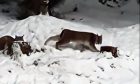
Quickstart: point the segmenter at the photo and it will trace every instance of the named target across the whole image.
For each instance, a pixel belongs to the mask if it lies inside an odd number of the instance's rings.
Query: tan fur
[[[7,54],[10,55],[12,55],[13,54],[11,46],[12,46],[14,39],[13,37],[9,36],[4,36],[0,38],[0,50],[3,50],[3,54],[5,50],[7,50]]]
[[[116,57],[114,58],[118,57],[117,52],[117,47],[109,46],[101,46],[100,51],[100,53],[102,53],[106,51],[107,52],[111,52],[113,57]]]
[[[22,53],[27,55],[28,57],[31,52],[32,52],[31,45],[30,47],[29,43],[25,42],[20,42],[22,43],[19,43],[21,51],[22,51]]]
[[[60,35],[57,35],[49,38],[45,43],[46,44],[49,40],[54,39],[56,39],[57,37],[58,41],[57,43],[56,41],[56,49],[59,49],[60,50],[59,46],[60,47],[62,45],[72,42],[76,43],[77,45],[84,46],[88,47],[91,51],[99,51],[95,46],[95,44],[100,44],[101,42],[99,41],[102,41],[102,36],[98,36],[98,35],[92,33],[86,32],[75,31],[67,29],[64,29],[61,33]]]

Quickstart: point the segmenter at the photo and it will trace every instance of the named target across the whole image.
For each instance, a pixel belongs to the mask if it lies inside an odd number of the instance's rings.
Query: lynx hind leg
[[[8,52],[8,45],[6,43],[4,46],[4,50],[2,52],[4,55],[7,50]]]
[[[89,50],[89,47],[82,44],[80,46],[80,52],[82,52],[86,50],[86,49]]]
[[[11,56],[13,55],[13,52],[12,45],[9,45],[8,48],[7,54]]]
[[[63,39],[59,40],[60,41],[56,42],[56,49],[61,50],[59,47],[62,45],[67,44],[65,43],[69,43],[69,41],[65,40],[61,40]]]

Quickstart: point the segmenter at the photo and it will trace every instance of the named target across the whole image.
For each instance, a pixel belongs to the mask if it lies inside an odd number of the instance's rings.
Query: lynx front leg
[[[60,42],[56,42],[56,49],[60,50],[62,49],[59,49]]]
[[[92,46],[95,50],[97,52],[101,52],[94,46],[96,45]]]
[[[95,46],[94,44],[90,45],[89,44],[89,48],[92,50],[90,51],[96,52],[100,52]]]

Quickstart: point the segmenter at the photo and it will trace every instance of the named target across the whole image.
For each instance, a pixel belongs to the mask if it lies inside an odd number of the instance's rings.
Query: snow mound
[[[127,27],[121,28],[99,28],[86,25],[78,23],[62,20],[53,17],[40,15],[38,16],[33,16],[28,18],[24,20],[12,22],[5,25],[1,25],[0,28],[0,36],[8,35],[12,35],[13,37],[18,34],[19,35],[24,35],[24,37],[25,41],[30,42],[31,46],[35,49],[35,48],[40,49],[45,47],[46,48],[45,52],[41,52],[33,53],[29,56],[23,55],[19,58],[20,60],[23,64],[23,68],[22,69],[19,63],[19,62],[11,60],[9,56],[1,54],[0,55],[0,84],[138,84],[139,76],[139,39],[139,24],[134,25]],[[102,45],[108,45],[117,46],[119,50],[119,57],[117,58],[113,58],[111,54],[111,53],[104,52],[103,54],[96,52],[92,52],[88,50],[81,52],[78,50],[74,50],[70,48],[63,49],[62,51],[55,49],[55,42],[49,43],[50,44],[44,46],[44,42],[51,36],[58,34],[62,31],[63,27],[64,28],[80,31],[91,32],[98,34],[103,35],[103,43]],[[97,45],[96,45],[98,49],[99,49],[101,45]]]

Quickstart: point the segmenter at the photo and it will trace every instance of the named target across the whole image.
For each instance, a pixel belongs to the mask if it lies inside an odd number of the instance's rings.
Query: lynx
[[[0,38],[0,50],[3,50],[3,54],[7,49],[7,55],[11,55],[12,57],[13,54],[12,45],[14,41],[24,41],[23,38],[23,36],[15,36],[15,38],[14,38],[10,36],[7,35]]]
[[[118,57],[117,52],[117,47],[109,46],[101,46],[100,51],[102,53],[106,51],[107,52],[111,52],[113,57],[116,57],[114,58]]]
[[[102,42],[102,36],[103,35],[99,36],[96,34],[88,32],[83,32],[77,31],[66,29],[65,29],[60,33],[62,34],[50,37],[47,41],[46,39],[45,46],[49,40],[58,40],[58,42],[56,42],[56,49],[62,50],[59,48],[59,47],[64,44],[66,44],[72,42],[76,43],[76,47],[78,45],[83,46],[81,50],[82,52],[86,46],[87,47],[92,51],[94,51],[99,52],[99,51],[95,46],[95,44],[101,44]]]

